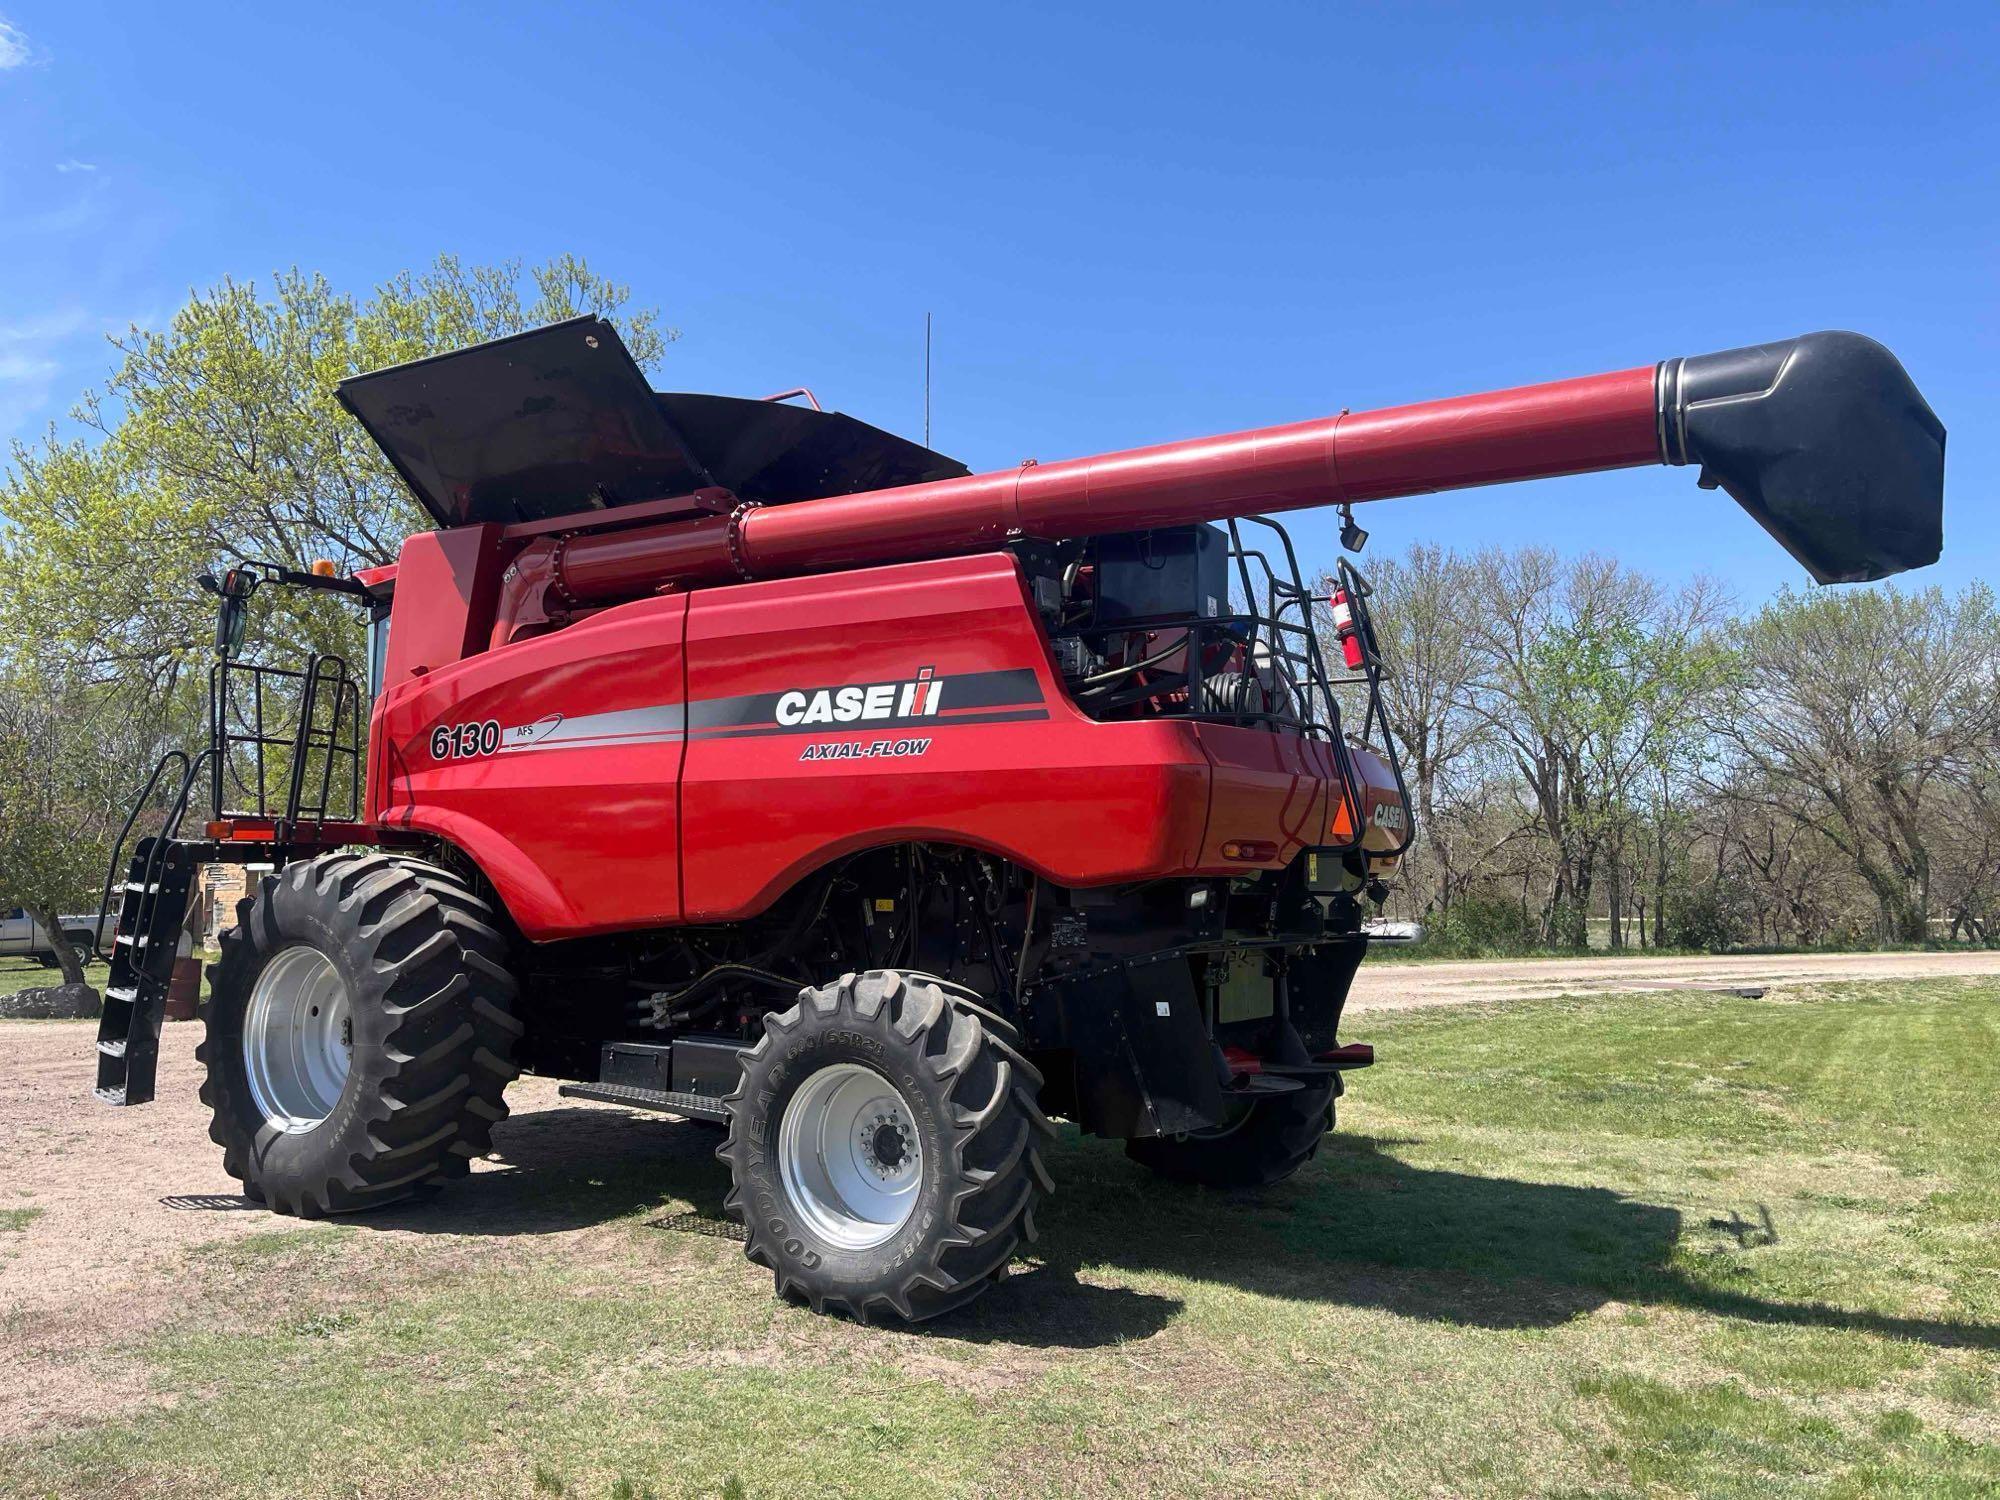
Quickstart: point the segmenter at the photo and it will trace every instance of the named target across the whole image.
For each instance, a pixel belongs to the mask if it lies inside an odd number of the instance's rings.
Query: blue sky
[[[0,0],[0,439],[35,433],[107,368],[106,328],[163,321],[190,286],[302,264],[358,289],[447,250],[477,260],[580,251],[683,329],[661,383],[752,395],[805,382],[841,410],[920,436],[922,319],[936,316],[935,444],[979,469],[1623,366],[1833,326],[1869,332],[1899,353],[1949,428],[1945,562],[1924,577],[1955,586],[2000,562],[2000,5],[1622,7],[1056,6],[518,5],[175,6]],[[1686,471],[1645,470],[1370,506],[1364,519],[1385,551],[1417,539],[1607,550],[1669,578],[1708,569],[1751,604],[1802,573],[1725,497],[1698,492]],[[1332,524],[1302,517],[1295,529],[1309,553],[1330,553]]]

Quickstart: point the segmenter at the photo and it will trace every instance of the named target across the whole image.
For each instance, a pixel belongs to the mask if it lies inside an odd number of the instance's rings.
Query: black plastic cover
[[[1662,456],[1667,463],[1701,465],[1704,486],[1721,485],[1821,583],[1870,581],[1935,562],[1941,553],[1945,430],[1894,355],[1878,342],[1850,332],[1819,332],[1784,341],[1665,362],[1658,370]]]
[[[669,420],[717,483],[744,500],[778,504],[964,476],[970,472],[966,465],[844,414],[764,400],[701,394],[660,394],[656,399]]]
[[[1224,614],[1229,607],[1227,535],[1217,527],[1203,524],[1101,536],[1095,541],[1096,605],[1093,626],[1099,629],[1192,617],[1213,618]]]
[[[337,396],[374,439],[420,503],[442,526],[527,521],[684,495],[699,489],[724,488],[740,499],[772,504],[964,475],[964,465],[844,415],[736,397],[655,394],[610,323],[589,316],[347,379]]]

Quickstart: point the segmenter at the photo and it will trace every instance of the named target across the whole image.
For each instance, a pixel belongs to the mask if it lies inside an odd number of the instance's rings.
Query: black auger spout
[[[1667,463],[1700,465],[1700,484],[1724,489],[1821,583],[1870,581],[1935,562],[1941,553],[1945,430],[1896,357],[1879,342],[1851,332],[1830,331],[1661,363],[1658,373],[1661,451]]]

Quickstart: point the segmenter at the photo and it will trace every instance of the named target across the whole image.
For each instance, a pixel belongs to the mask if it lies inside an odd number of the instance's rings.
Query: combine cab
[[[218,860],[269,865],[211,971],[203,1089],[228,1169],[273,1210],[307,1216],[368,1209],[465,1172],[505,1113],[504,1088],[521,1069],[562,1078],[565,1094],[723,1125],[731,1207],[781,1291],[862,1317],[928,1318],[976,1297],[1032,1234],[1052,1117],[1114,1139],[1161,1177],[1233,1188],[1277,1182],[1314,1154],[1349,1075],[1373,1057],[1339,1030],[1365,927],[1414,832],[1381,698],[1367,581],[1343,559],[1330,598],[1309,592],[1276,512],[1649,462],[1700,465],[1822,581],[1873,578],[1933,561],[1940,550],[1943,431],[1886,349],[1835,333],[1552,384],[988,474],[811,404],[652,393],[608,324],[587,318],[347,381],[340,394],[439,525],[406,541],[397,563],[348,578],[249,564],[205,582],[220,598],[209,744],[161,763],[142,802],[164,801],[162,828],[116,868],[124,899],[99,1059],[99,1095],[116,1104],[150,1099],[164,993],[196,871]],[[370,617],[367,680],[330,656],[283,668],[239,660],[245,613],[263,587],[335,590]]]

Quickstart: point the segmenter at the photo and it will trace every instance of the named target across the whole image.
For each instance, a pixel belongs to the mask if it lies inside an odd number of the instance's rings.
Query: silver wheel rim
[[[281,950],[265,967],[252,989],[243,1032],[243,1049],[250,1095],[269,1123],[289,1134],[315,1129],[334,1109],[344,1088],[351,1064],[350,1012],[346,990],[330,959],[314,948],[297,946]]]
[[[778,1149],[780,1175],[794,1207],[819,1238],[838,1248],[860,1250],[880,1245],[895,1235],[912,1216],[923,1177],[923,1150],[909,1110],[901,1095],[884,1076],[856,1063],[836,1063],[816,1071],[793,1095],[780,1122]]]

